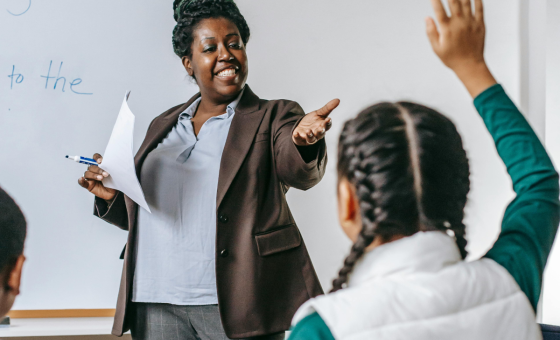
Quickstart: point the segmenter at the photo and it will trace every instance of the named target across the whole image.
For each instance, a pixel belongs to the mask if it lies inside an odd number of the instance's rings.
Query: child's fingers
[[[426,25],[427,35],[434,50],[439,46],[439,41],[440,37],[439,32],[436,25],[434,21],[431,17],[427,17],[429,18],[426,18]]]
[[[435,16],[439,23],[443,23],[448,22],[449,18],[441,0],[431,0],[432,6],[434,8]]]
[[[472,10],[472,5],[471,0],[461,0],[462,12],[466,18],[467,18],[471,19],[473,15]]]
[[[483,22],[484,20],[484,14],[483,1],[481,0],[474,0],[475,6],[475,19],[478,21]]]
[[[454,16],[461,17],[463,14],[461,5],[459,1],[460,0],[448,0],[449,5],[452,16]]]

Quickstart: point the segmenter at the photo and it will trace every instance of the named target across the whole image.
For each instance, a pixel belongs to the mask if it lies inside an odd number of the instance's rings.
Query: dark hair
[[[10,271],[15,264],[19,256],[23,254],[24,243],[26,235],[26,220],[21,210],[15,202],[5,191],[0,188],[0,275],[4,274],[6,270]]]
[[[349,180],[355,187],[359,202],[363,226],[358,238],[333,284],[333,291],[339,290],[346,284],[349,274],[368,246],[378,237],[386,241],[397,235],[410,236],[419,231],[442,231],[454,236],[463,259],[467,256],[465,234],[464,211],[470,186],[468,160],[462,144],[462,140],[453,123],[443,115],[425,106],[407,102],[381,103],[367,108],[356,117],[345,124],[339,140],[338,153],[338,176]]]
[[[233,0],[174,0],[173,8],[174,12],[174,17],[177,23],[173,32],[173,45],[175,53],[180,57],[192,57],[192,53],[193,33],[197,26],[202,20],[210,18],[224,18],[229,20],[237,26],[244,44],[248,43],[250,36],[250,30],[245,19],[241,13]]]

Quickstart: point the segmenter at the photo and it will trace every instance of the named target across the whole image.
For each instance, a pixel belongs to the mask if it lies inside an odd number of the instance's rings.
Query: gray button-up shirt
[[[215,272],[216,208],[216,200],[221,158],[235,110],[243,92],[227,108],[227,112],[206,121],[196,137],[191,120],[200,104],[200,98],[187,108],[180,116],[177,124],[163,141],[147,157],[141,169],[141,183],[152,214],[139,208],[138,219],[138,235],[137,262],[134,276],[132,302],[165,303],[179,305],[205,305],[218,303]]]

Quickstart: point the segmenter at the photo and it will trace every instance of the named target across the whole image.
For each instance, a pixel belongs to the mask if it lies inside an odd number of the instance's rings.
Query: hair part
[[[234,23],[237,27],[240,33],[242,41],[246,46],[250,37],[250,30],[246,21],[233,0],[193,0],[189,1],[181,0],[174,0],[173,8],[174,12],[174,17],[177,23],[173,31],[173,42],[174,52],[181,58],[185,57],[192,58],[192,46],[194,39],[194,33],[197,27],[203,19],[218,18],[224,18]]]
[[[453,123],[443,115],[425,106],[407,102],[374,104],[345,124],[339,140],[338,153],[338,178],[346,178],[355,186],[362,219],[362,229],[333,285],[332,292],[342,289],[347,282],[356,262],[362,257],[367,247],[378,237],[388,241],[397,235],[410,236],[419,231],[442,231],[454,236],[463,260],[467,255],[465,234],[464,211],[470,186],[468,160],[462,144],[462,140]]]

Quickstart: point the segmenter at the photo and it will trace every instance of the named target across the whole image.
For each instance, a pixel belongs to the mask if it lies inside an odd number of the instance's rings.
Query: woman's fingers
[[[102,162],[103,157],[98,153],[96,153],[93,155],[93,159],[97,161],[98,164],[101,164]]]
[[[441,0],[431,0],[432,6],[434,8],[435,14],[437,21],[441,24],[446,23],[449,19],[449,18]]]
[[[82,187],[86,189],[91,192],[94,188],[96,184],[96,182],[94,181],[89,181],[83,177],[82,177],[78,180],[78,184]]]
[[[317,142],[317,138],[313,132],[312,130],[308,129],[306,131],[302,131],[295,133],[294,134],[293,139],[296,145],[301,146],[311,145]]]
[[[475,16],[474,14],[475,20],[476,20],[480,22],[484,22],[484,10],[483,1],[481,0],[474,0],[475,8]]]
[[[340,104],[340,100],[338,99],[333,99],[320,109],[316,111],[316,114],[321,117],[326,117]]]
[[[436,25],[434,21],[431,17],[427,17],[429,18],[426,18],[426,25],[427,35],[431,44],[433,49],[435,50],[439,47],[440,35]]]
[[[310,145],[315,143],[316,141],[317,143],[317,138],[314,133],[313,130],[309,129],[305,131],[305,139],[307,144]]]
[[[104,177],[108,177],[109,175],[107,172],[97,166],[93,165],[89,165],[87,170],[92,172],[103,176]]]
[[[80,177],[78,180],[78,184],[82,187],[86,189],[90,188],[89,187],[89,183],[85,179],[84,177]]]
[[[459,1],[460,0],[448,0],[448,2],[452,16],[456,16],[461,17],[463,14],[462,7]]]
[[[85,172],[83,177],[88,180],[91,180],[102,181],[104,177],[103,176],[103,175],[93,172],[88,170],[88,171]]]

